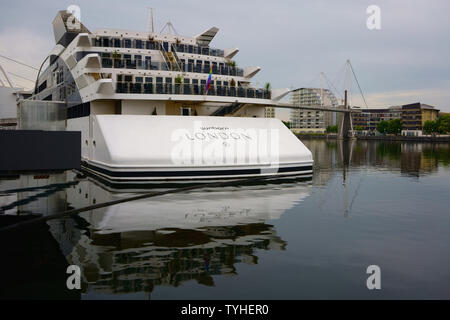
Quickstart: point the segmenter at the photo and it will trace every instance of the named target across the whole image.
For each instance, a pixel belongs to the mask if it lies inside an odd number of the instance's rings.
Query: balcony
[[[121,59],[102,58],[102,67],[105,68],[131,69],[140,70],[172,71],[179,71],[178,64],[174,63],[158,62],[153,62],[149,59],[145,60]],[[233,76],[243,77],[244,72],[243,69],[226,66],[221,66],[221,67],[213,65],[212,74],[216,75]],[[211,67],[206,64],[204,65],[188,63],[180,63],[181,72],[204,73],[209,74]]]
[[[164,42],[154,41],[139,39],[124,39],[104,37],[94,38],[94,47],[120,48],[133,49],[161,50],[161,46],[165,46],[167,51],[169,46],[169,42]],[[224,57],[224,50],[214,48],[197,46],[195,45],[180,44],[170,43],[170,45],[173,44],[175,51],[179,53],[184,53],[204,55],[219,57]]]
[[[116,82],[116,93],[121,94],[171,94],[194,95],[205,95],[205,85],[189,84],[149,83]],[[211,86],[210,90],[208,90],[207,95],[212,96],[234,97],[262,99],[271,99],[271,93],[269,90],[261,89],[237,87],[221,86]]]

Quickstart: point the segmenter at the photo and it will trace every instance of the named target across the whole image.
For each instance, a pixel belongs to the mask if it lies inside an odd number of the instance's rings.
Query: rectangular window
[[[120,39],[113,39],[113,43],[114,47],[119,48],[121,47],[121,43]]]
[[[198,85],[198,79],[192,79],[192,84]]]
[[[184,116],[190,116],[191,108],[189,108],[183,107],[181,111],[181,114]]]
[[[185,77],[184,82],[185,84],[189,84],[190,83],[190,79],[186,78]]]
[[[123,80],[123,75],[117,75],[117,82],[122,82]]]
[[[124,81],[127,82],[132,82],[132,76],[131,75],[127,75],[124,77]]]
[[[152,83],[153,82],[153,78],[151,77],[145,77],[145,82],[148,83]]]
[[[156,77],[156,83],[162,83],[163,82],[163,78],[161,77]]]
[[[143,77],[135,77],[135,82],[138,83],[142,83],[143,81]]]
[[[172,82],[172,78],[165,78],[165,82],[169,84],[173,83]]]
[[[138,49],[143,49],[143,44],[142,40],[135,40],[135,47]]]
[[[131,39],[124,39],[124,47],[127,48],[131,48]]]

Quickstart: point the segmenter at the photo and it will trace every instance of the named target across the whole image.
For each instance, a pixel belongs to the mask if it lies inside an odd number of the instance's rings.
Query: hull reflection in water
[[[214,286],[213,275],[237,275],[235,263],[257,264],[258,260],[256,250],[284,250],[287,243],[278,237],[273,227],[266,221],[280,218],[283,213],[308,196],[311,182],[297,181],[286,183],[271,183],[210,189],[205,189],[185,194],[174,194],[125,203],[102,209],[86,212],[80,215],[83,221],[77,221],[79,228],[64,229],[66,221],[52,221],[50,229],[56,239],[60,242],[69,264],[79,265],[82,270],[83,292],[91,294],[107,294],[141,292],[152,292],[155,286],[161,285],[176,286],[185,281],[195,280],[202,285]],[[107,189],[91,180],[85,180],[67,190],[67,201],[73,207],[80,207],[131,196],[130,194]],[[72,233],[79,232],[78,236]]]

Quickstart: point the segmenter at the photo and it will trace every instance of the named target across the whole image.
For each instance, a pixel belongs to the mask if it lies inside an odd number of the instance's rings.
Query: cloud
[[[270,82],[274,88],[318,86],[310,83],[322,71],[330,74],[339,69],[347,59],[351,60],[360,83],[371,105],[382,106],[419,101],[435,105],[443,110],[449,108],[449,100],[447,95],[450,70],[450,44],[448,40],[450,2],[446,0],[435,0],[432,5],[424,0],[381,0],[341,1],[309,0],[302,1],[290,0],[271,1],[267,0],[231,0],[227,1],[211,0],[206,6],[204,1],[155,0],[150,4],[155,10],[155,25],[158,32],[169,19],[181,35],[194,35],[214,25],[221,29],[211,44],[218,48],[239,47],[240,51],[235,59],[240,67],[256,65],[263,69],[254,77],[254,84]],[[53,46],[52,21],[56,13],[74,2],[70,0],[40,0],[38,6],[31,6],[29,1],[17,0],[0,3],[0,52],[37,66]],[[146,30],[149,1],[141,0],[132,0],[125,2],[117,0],[79,0],[75,3],[81,7],[83,23],[91,30],[99,28],[122,28],[132,30]],[[375,3],[381,8],[382,30],[371,31],[366,28],[366,7]]]

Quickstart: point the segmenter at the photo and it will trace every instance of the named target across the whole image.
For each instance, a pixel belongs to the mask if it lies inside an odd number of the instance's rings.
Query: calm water
[[[97,299],[321,299],[450,298],[450,145],[407,143],[356,142],[340,143],[335,141],[305,140],[305,144],[312,150],[316,162],[314,177],[308,181],[286,181],[193,191],[186,194],[173,194],[119,205],[83,213],[76,217],[52,221],[29,230],[1,236],[1,297],[21,297]],[[41,175],[26,175],[0,180],[0,222],[15,218],[16,214],[47,214],[125,197],[148,190],[113,188],[90,178],[78,179],[72,171],[59,174]],[[82,268],[82,290],[77,292],[65,290],[66,267],[73,264]],[[368,290],[366,269],[370,264],[381,267],[381,290]]]

